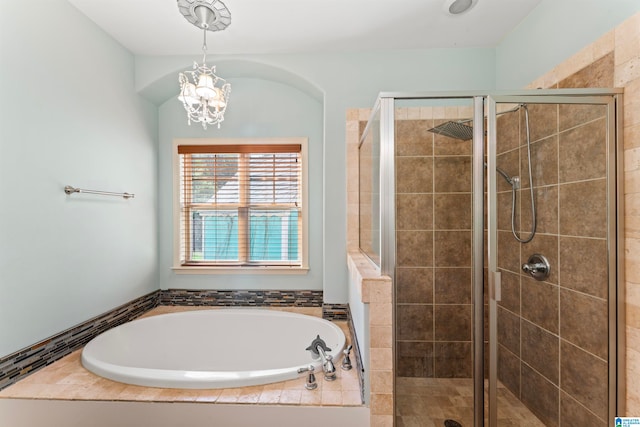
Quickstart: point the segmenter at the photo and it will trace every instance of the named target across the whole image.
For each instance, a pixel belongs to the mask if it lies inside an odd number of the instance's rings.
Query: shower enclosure
[[[621,92],[613,89],[554,89],[503,93],[384,93],[379,96],[369,122],[361,125],[360,161],[360,248],[394,281],[396,425],[531,426],[606,426],[622,409],[624,348],[622,322],[622,221]]]

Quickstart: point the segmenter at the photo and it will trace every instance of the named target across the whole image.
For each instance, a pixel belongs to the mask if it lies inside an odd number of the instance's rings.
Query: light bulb
[[[209,100],[209,104],[217,110],[220,110],[226,107],[226,103],[223,94],[222,90],[218,88],[215,88],[216,95],[213,99]]]
[[[213,77],[208,74],[200,74],[198,81],[198,84],[195,91],[198,96],[207,100],[214,99],[216,95],[216,89],[214,86]]]
[[[196,93],[196,86],[192,83],[188,82],[183,84],[180,94],[178,98],[181,102],[185,103],[190,106],[199,104],[199,98]]]

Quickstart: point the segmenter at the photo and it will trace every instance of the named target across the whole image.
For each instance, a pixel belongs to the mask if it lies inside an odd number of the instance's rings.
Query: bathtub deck
[[[310,391],[305,389],[305,375],[293,380],[271,384],[238,388],[193,390],[145,387],[125,384],[109,380],[96,375],[83,368],[80,361],[80,349],[5,389],[0,392],[0,398],[13,399],[28,399],[144,402],[176,402],[236,404],[323,406],[362,406],[357,368],[345,372],[339,368],[340,361],[336,362],[338,380],[331,382],[325,381],[320,372],[316,373],[318,388]],[[211,309],[211,307],[185,307],[161,306],[147,312],[143,317],[167,313],[198,309]],[[276,309],[321,317],[321,308],[287,308]],[[349,343],[350,337],[347,321],[333,322],[342,328]]]

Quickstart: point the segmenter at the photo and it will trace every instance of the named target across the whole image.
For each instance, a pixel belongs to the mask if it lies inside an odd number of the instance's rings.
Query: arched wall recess
[[[253,78],[274,81],[297,89],[322,103],[325,94],[318,85],[302,76],[284,68],[260,62],[238,59],[215,60],[218,75],[232,82],[234,78]],[[191,67],[192,62],[187,59],[179,61],[183,66],[176,67],[176,63],[166,64],[166,71],[160,71],[161,77],[150,76],[151,81],[138,90],[141,95],[156,105],[160,105],[172,97],[177,97],[179,92],[178,73]],[[230,99],[230,105],[233,101],[233,87]],[[142,73],[137,73],[137,80],[142,79],[138,76]]]

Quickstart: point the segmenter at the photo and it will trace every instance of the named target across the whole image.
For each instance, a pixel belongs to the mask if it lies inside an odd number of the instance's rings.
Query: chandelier
[[[219,0],[177,0],[179,10],[190,23],[202,29],[204,33],[202,66],[194,61],[193,69],[179,73],[180,93],[178,98],[182,103],[187,113],[189,126],[192,122],[201,123],[205,131],[208,125],[217,124],[219,129],[225,113],[231,88],[230,84],[216,75],[216,66],[207,66],[206,60],[207,48],[206,37],[208,31],[217,31],[225,29],[231,23],[231,14],[225,5]]]

